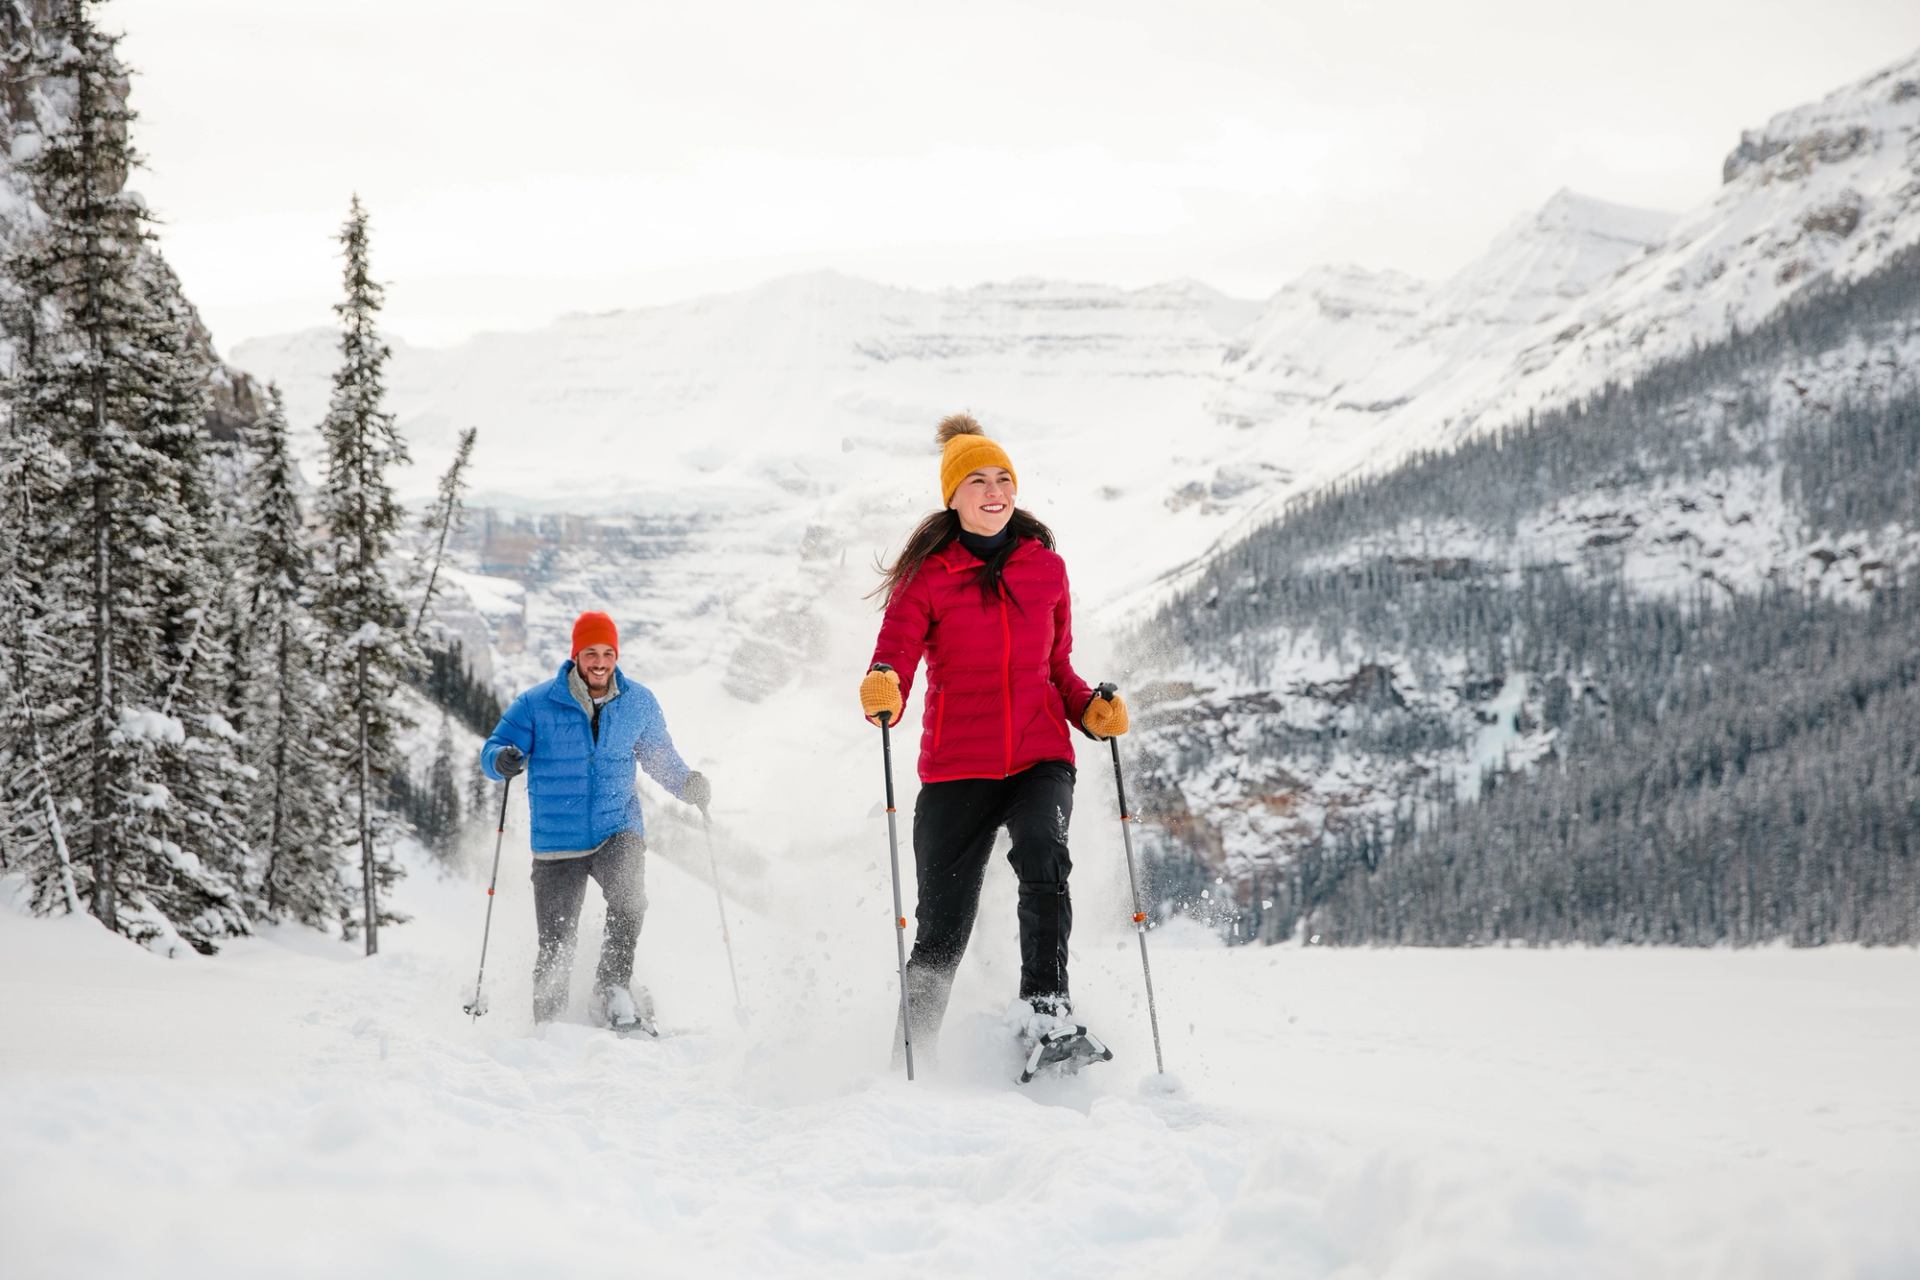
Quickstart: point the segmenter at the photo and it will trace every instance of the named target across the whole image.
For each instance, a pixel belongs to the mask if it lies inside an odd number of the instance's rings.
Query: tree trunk
[[[287,694],[290,666],[289,620],[283,614],[278,623],[276,672],[279,682],[276,704],[278,711],[275,728],[273,807],[270,829],[268,861],[264,875],[264,885],[269,915],[277,913],[279,906],[279,887],[276,881],[276,873],[284,839],[288,742],[290,735],[288,720]]]
[[[363,887],[366,945],[366,955],[371,956],[377,953],[377,896],[370,802],[371,781],[366,680],[368,659],[364,645],[357,650],[356,702],[358,707],[359,789],[359,817],[360,839],[363,862]]]
[[[453,503],[450,499],[440,511],[438,537],[433,561],[424,590],[413,633],[417,637],[421,634],[436,586],[438,573],[443,562],[445,546],[448,539],[452,515]]]
[[[94,217],[97,133],[99,128],[91,78],[83,73],[77,79],[75,117],[83,130],[83,195],[89,215],[85,239],[85,289],[84,320],[92,362],[87,450],[92,468],[93,573],[94,709],[91,740],[91,802],[89,851],[94,870],[92,911],[110,928],[118,929],[117,897],[114,882],[117,860],[112,819],[112,778],[116,771],[112,753],[114,699],[111,638],[113,622],[110,563],[111,539],[111,496],[106,469],[110,464],[106,446],[108,386],[100,256],[99,228]]]
[[[113,621],[110,572],[110,523],[109,494],[99,449],[104,433],[104,392],[96,378],[94,411],[95,476],[92,487],[94,536],[93,559],[93,665],[94,712],[92,718],[90,773],[90,857],[94,873],[91,911],[110,928],[118,930],[118,919],[114,877],[117,862],[113,830],[112,779],[116,771],[111,742],[114,701],[111,636]]]

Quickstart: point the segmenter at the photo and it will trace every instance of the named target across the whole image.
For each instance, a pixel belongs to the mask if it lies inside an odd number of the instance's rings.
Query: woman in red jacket
[[[900,557],[884,573],[885,617],[860,693],[863,711],[875,724],[884,711],[896,725],[924,655],[927,667],[913,835],[918,894],[915,940],[907,975],[915,1045],[931,1050],[946,1008],[952,977],[967,944],[995,834],[1004,825],[1012,841],[1008,857],[1019,879],[1020,996],[1032,1008],[1029,1035],[1050,1030],[1069,1018],[1067,959],[1070,927],[1068,826],[1075,775],[1071,724],[1100,740],[1126,732],[1125,702],[1099,697],[1072,668],[1069,585],[1051,530],[1015,503],[1017,480],[1010,458],[971,417],[956,414],[938,427],[942,507],[916,527]]]

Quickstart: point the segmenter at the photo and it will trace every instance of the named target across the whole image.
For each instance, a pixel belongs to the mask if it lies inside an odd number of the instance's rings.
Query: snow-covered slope
[[[884,544],[902,513],[925,505],[928,424],[954,409],[971,408],[1015,451],[1026,498],[1059,520],[1070,541],[1100,539],[1111,553],[1079,573],[1100,600],[1126,596],[1304,490],[1521,417],[1761,319],[1811,283],[1866,274],[1920,234],[1920,54],[1742,138],[1716,199],[1681,216],[1635,210],[1564,191],[1502,233],[1477,260],[1438,286],[1354,268],[1316,269],[1259,307],[1187,282],[1135,291],[1034,280],[925,294],[821,273],[673,306],[567,319],[541,331],[481,336],[448,350],[399,349],[393,368],[393,400],[420,460],[409,488],[424,495],[460,427],[482,429],[474,474],[481,499],[585,513],[694,505],[727,512],[746,504],[831,525],[856,546],[871,514]],[[296,425],[312,425],[324,408],[333,339],[320,331],[242,344],[235,359],[284,385]]]
[[[1550,321],[1661,241],[1674,220],[1672,216],[1610,204],[1562,190],[1538,211],[1513,223],[1482,255],[1437,289],[1423,289],[1403,277],[1341,273],[1302,282],[1306,293],[1319,304],[1304,325],[1298,321],[1297,286],[1277,296],[1236,365],[1227,403],[1250,422],[1286,421],[1290,410],[1307,410],[1306,427],[1361,429],[1406,407],[1418,418],[1417,400],[1428,392],[1464,381],[1507,358],[1503,343]],[[1317,394],[1302,395],[1291,377],[1303,353],[1317,344],[1334,348],[1316,362],[1328,375]]]
[[[1820,281],[1861,279],[1920,237],[1920,57],[1919,52],[1857,84],[1838,90],[1818,103],[1781,113],[1759,131],[1745,134],[1726,162],[1724,187],[1713,201],[1681,218],[1656,251],[1635,260],[1565,312],[1549,340],[1526,343],[1516,367],[1526,376],[1501,388],[1481,412],[1510,417],[1528,403],[1584,390],[1618,367],[1684,353],[1697,341],[1722,336],[1731,326],[1750,327],[1797,293]]]
[[[910,1084],[886,1069],[892,973],[884,910],[855,934],[788,916],[735,919],[750,1027],[736,1026],[706,887],[656,862],[640,964],[660,1001],[667,1039],[635,1043],[567,1024],[537,1038],[525,1021],[532,934],[525,876],[504,877],[492,934],[493,1012],[476,1026],[460,1015],[477,960],[482,886],[415,867],[396,901],[416,922],[385,933],[378,958],[298,929],[235,942],[217,961],[166,961],[120,943],[87,919],[29,920],[0,905],[0,1267],[10,1276],[319,1277],[354,1269],[413,1278],[539,1275],[1229,1277],[1493,1276],[1668,1277],[1909,1276],[1920,1266],[1920,1136],[1920,959],[1909,949],[1744,952],[1232,950],[1163,932],[1154,959],[1174,1094],[1141,1087],[1153,1064],[1124,920],[1081,935],[1082,1008],[1119,1056],[1073,1081],[1015,1087],[992,990],[977,982],[957,993],[941,1071]]]

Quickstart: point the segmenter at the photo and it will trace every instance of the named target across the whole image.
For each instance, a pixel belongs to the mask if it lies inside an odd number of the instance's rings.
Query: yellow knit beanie
[[[999,444],[985,436],[982,427],[970,415],[956,414],[944,419],[937,429],[936,440],[943,448],[940,477],[943,506],[950,505],[955,492],[967,475],[976,470],[996,466],[1004,468],[1014,479],[1016,489],[1018,478],[1009,456]]]

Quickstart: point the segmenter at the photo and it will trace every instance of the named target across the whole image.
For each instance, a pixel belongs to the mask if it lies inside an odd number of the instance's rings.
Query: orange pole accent
[[[495,890],[491,885],[487,891],[487,895],[490,897],[495,896]]]
[[[1135,923],[1140,923],[1146,920],[1146,914],[1143,912],[1137,912],[1132,917]]]
[[[898,811],[893,807],[889,806],[885,811],[889,814],[894,814]]]

